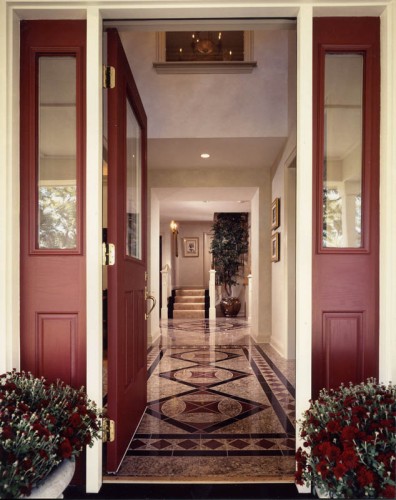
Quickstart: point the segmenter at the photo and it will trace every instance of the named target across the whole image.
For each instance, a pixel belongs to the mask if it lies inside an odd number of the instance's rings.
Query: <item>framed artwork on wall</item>
[[[271,236],[271,261],[274,262],[278,262],[280,259],[280,234],[281,233],[277,232]]]
[[[199,238],[197,237],[185,237],[187,238],[183,238],[183,256],[186,257],[198,257],[199,255]]]
[[[280,198],[275,198],[273,202],[272,201],[271,216],[271,229],[273,230],[277,229],[280,225]]]

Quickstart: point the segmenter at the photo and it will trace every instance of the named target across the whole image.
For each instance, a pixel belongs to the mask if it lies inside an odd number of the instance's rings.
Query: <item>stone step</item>
[[[201,303],[203,298],[204,297],[192,296],[194,297],[188,296],[176,296],[175,299],[175,303]]]
[[[205,318],[205,311],[185,310],[174,310],[173,313],[173,318],[176,319],[198,319]]]
[[[176,295],[177,296],[205,296],[205,290],[203,289],[178,289],[175,291]]]
[[[197,303],[182,303],[178,302],[174,304],[174,310],[205,310],[205,303],[201,302]]]

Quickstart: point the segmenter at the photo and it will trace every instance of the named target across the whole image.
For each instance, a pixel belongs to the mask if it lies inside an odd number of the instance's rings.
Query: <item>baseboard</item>
[[[275,339],[271,338],[270,340],[270,344],[273,349],[281,356],[285,359],[287,359],[287,357],[284,351],[284,346],[276,341]]]

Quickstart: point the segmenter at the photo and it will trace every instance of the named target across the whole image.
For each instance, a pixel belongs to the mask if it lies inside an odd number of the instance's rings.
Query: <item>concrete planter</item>
[[[40,486],[33,488],[29,498],[42,499],[46,498],[59,499],[63,498],[63,493],[71,481],[75,471],[75,460],[64,460],[59,466],[54,469]]]

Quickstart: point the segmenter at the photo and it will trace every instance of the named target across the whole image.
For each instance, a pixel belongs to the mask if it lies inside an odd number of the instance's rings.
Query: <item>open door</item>
[[[107,472],[116,472],[122,460],[134,432],[145,409],[147,394],[146,390],[147,376],[146,360],[147,338],[146,311],[147,227],[146,193],[147,185],[147,121],[141,100],[117,31],[112,29],[107,32],[108,63],[115,71],[115,86],[107,90],[108,114],[108,242],[115,245],[115,264],[108,267],[108,417],[115,421],[115,441],[107,444]]]

